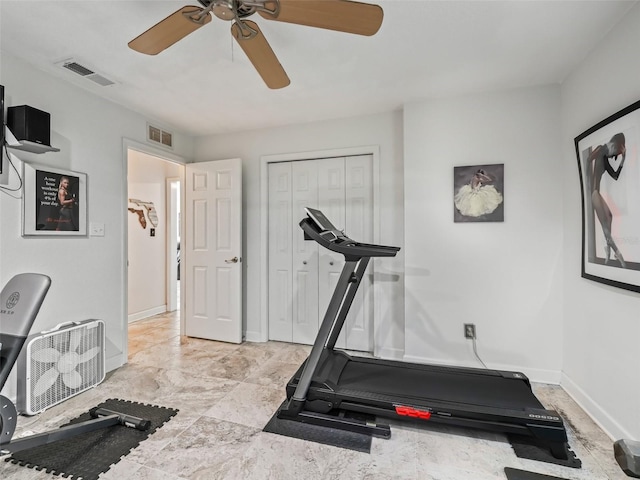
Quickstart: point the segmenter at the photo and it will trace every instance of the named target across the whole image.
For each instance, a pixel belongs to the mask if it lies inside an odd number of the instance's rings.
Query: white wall
[[[405,260],[406,360],[480,366],[474,358],[470,341],[463,338],[463,323],[476,323],[479,355],[490,368],[522,371],[533,380],[559,383],[562,364],[562,270],[561,253],[562,238],[560,122],[560,87],[549,86],[406,105],[404,119],[405,145]],[[457,166],[503,163],[504,167],[504,223],[453,223],[453,168]]]
[[[48,166],[84,172],[88,175],[88,222],[104,223],[105,237],[43,238],[21,238],[21,201],[1,193],[0,200],[0,284],[4,285],[15,274],[31,271],[44,273],[52,277],[52,285],[32,331],[40,331],[64,321],[98,318],[106,322],[107,344],[107,367],[112,369],[126,362],[125,345],[127,319],[126,290],[126,224],[128,219],[123,151],[123,137],[144,143],[147,119],[140,115],[42,72],[2,51],[0,59],[0,81],[5,87],[6,106],[27,104],[51,113],[51,142],[62,151],[40,155],[24,153],[16,154],[26,161],[37,162]],[[175,151],[188,158],[192,156],[192,138],[175,134]],[[13,175],[9,183],[17,184]]]
[[[627,14],[623,20],[565,81],[562,86],[562,132],[564,215],[564,339],[563,343],[564,359],[562,384],[601,425],[615,438],[623,437],[640,440],[640,412],[637,405],[640,394],[640,349],[637,342],[640,337],[640,294],[629,292],[597,283],[581,278],[581,215],[579,178],[573,139],[592,126],[630,104],[640,100],[640,59],[637,49],[640,42],[640,3]]]
[[[129,320],[138,319],[166,311],[167,303],[167,212],[166,181],[167,177],[180,177],[182,167],[177,164],[161,160],[146,154],[131,150],[128,156],[128,198],[153,202],[158,216],[158,224],[155,228],[151,223],[145,208],[129,202],[129,207],[139,210],[143,210],[147,227],[143,229],[137,213],[128,213],[128,308]],[[150,236],[151,227],[155,229],[155,236]]]
[[[562,384],[612,436],[640,439],[640,413],[637,408],[640,323],[640,295],[580,279],[580,193],[572,139],[590,126],[640,98],[640,64],[635,47],[640,44],[640,4],[636,6],[560,87],[545,87],[406,105],[404,116],[400,112],[195,139],[176,133],[174,153],[200,161],[242,157],[244,169],[244,329],[249,337],[260,338],[261,332],[260,212],[260,156],[367,145],[380,145],[380,198],[381,242],[404,247],[397,258],[385,265],[390,276],[382,305],[385,320],[379,346],[390,352],[405,350],[405,287],[403,283],[406,263],[406,359],[476,365],[469,343],[462,338],[462,322],[477,323],[479,352],[489,366],[522,370],[535,380],[558,381],[562,369]],[[20,235],[20,201],[0,194],[0,285],[24,270],[49,274],[54,282],[34,329],[39,331],[65,320],[101,318],[107,321],[108,355],[111,368],[125,361],[123,357],[126,319],[126,227],[128,220],[122,138],[145,142],[146,118],[37,70],[2,51],[0,62],[0,83],[4,84],[7,106],[28,104],[52,113],[52,141],[62,152],[42,155],[20,154],[22,159],[88,173],[89,222],[105,223],[105,237],[24,239]],[[453,224],[453,165],[505,163],[505,223],[492,224]]]
[[[380,148],[380,200],[381,243],[400,246],[404,246],[402,167],[403,158],[402,143],[402,117],[400,111],[383,114],[254,131],[197,138],[195,143],[196,161],[203,161],[238,157],[243,159],[243,192],[244,214],[243,222],[244,278],[244,330],[248,339],[255,340],[267,334],[260,324],[262,314],[260,302],[262,285],[261,258],[261,223],[260,160],[262,156],[280,154],[326,150],[377,144]],[[377,347],[385,356],[394,356],[403,350],[404,334],[403,290],[402,280],[403,251],[394,259],[385,259],[380,269],[384,276],[378,279],[381,295],[382,322],[378,326]]]

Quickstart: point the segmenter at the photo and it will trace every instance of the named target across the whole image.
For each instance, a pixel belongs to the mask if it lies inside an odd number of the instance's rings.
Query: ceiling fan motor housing
[[[214,0],[208,4],[212,5],[211,10],[215,16],[223,20],[230,21],[239,18],[243,18],[253,14],[256,10],[256,7],[252,5],[246,5],[240,0]]]
[[[234,19],[236,15],[235,12],[236,9],[234,4],[234,0],[214,0],[214,5],[212,8],[213,13],[220,19],[230,21]]]

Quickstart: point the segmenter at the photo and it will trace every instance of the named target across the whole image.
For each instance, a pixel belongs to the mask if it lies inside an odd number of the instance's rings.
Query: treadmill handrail
[[[400,247],[371,244],[363,243],[355,241],[348,237],[342,232],[331,230],[321,230],[312,219],[305,217],[299,224],[305,234],[305,238],[310,238],[329,250],[339,253],[350,259],[357,259],[365,257],[394,257],[400,249]]]

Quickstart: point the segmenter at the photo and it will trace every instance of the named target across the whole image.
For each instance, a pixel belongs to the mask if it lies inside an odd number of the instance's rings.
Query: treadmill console
[[[353,240],[347,236],[342,231],[338,230],[320,210],[307,207],[305,210],[308,216],[299,223],[305,234],[305,239],[310,240],[314,240],[321,245],[328,249],[342,254],[348,259],[354,259],[368,257],[395,256],[400,247],[393,247],[377,245],[364,244]]]
[[[341,231],[336,228],[323,213],[322,211],[316,209],[305,207],[305,210],[308,216],[314,223],[318,230],[318,234],[322,236],[326,241],[331,242],[344,243],[342,242],[352,243],[356,243],[349,238]]]
[[[320,210],[314,209],[306,206],[305,210],[307,214],[315,223],[321,230],[326,231],[332,231],[337,229]]]

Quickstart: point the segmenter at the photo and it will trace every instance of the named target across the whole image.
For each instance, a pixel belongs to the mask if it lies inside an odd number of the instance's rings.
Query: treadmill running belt
[[[381,369],[379,365],[357,361],[349,361],[345,367],[338,382],[339,390],[361,391],[417,399],[452,402],[517,410],[528,408],[543,409],[545,408],[538,400],[524,381],[496,376],[413,368],[386,365]]]

